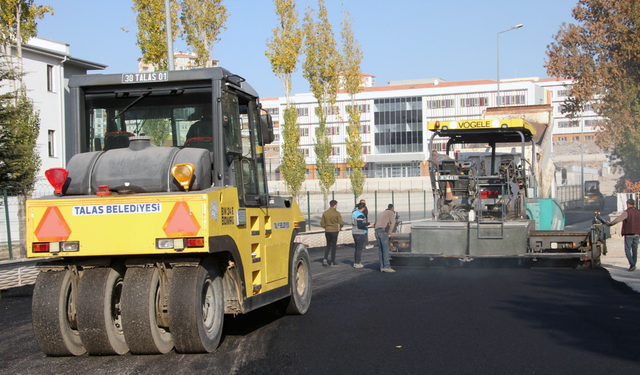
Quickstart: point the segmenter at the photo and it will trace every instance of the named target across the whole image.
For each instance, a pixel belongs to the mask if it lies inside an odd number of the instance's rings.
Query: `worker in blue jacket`
[[[369,227],[370,223],[366,221],[366,217],[364,211],[366,208],[366,204],[362,202],[359,202],[352,214],[352,235],[354,239],[355,245],[354,263],[353,267],[358,269],[363,268],[361,261],[361,255],[368,238],[367,229]]]

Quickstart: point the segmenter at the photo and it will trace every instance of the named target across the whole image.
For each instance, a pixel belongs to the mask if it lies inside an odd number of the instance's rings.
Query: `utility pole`
[[[499,37],[501,33],[503,33],[516,29],[523,27],[523,24],[519,24],[514,26],[507,30],[502,31],[497,33],[497,105],[495,106],[499,107],[501,106],[500,87],[500,72],[499,55],[500,57],[499,48]]]
[[[168,70],[170,71],[174,70],[174,55],[173,51],[172,30],[171,15],[170,4],[170,0],[165,0],[165,7],[166,29],[166,36],[168,60]]]

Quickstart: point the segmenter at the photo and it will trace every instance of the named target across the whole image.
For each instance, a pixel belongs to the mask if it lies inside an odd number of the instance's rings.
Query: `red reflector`
[[[190,248],[195,247],[204,247],[204,238],[200,237],[201,238],[187,238],[186,241],[186,247]]]
[[[481,199],[499,198],[499,191],[497,190],[484,190],[480,192]]]
[[[56,194],[62,194],[62,188],[68,176],[68,170],[61,168],[52,168],[44,172],[47,179],[54,189]]]
[[[37,252],[49,252],[49,243],[47,242],[45,243],[33,243],[33,247],[32,249],[34,253]]]
[[[106,196],[111,195],[108,185],[100,185],[96,194],[98,196]]]

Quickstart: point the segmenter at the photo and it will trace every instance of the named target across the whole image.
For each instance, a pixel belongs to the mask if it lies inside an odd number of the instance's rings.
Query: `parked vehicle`
[[[584,209],[594,209],[598,211],[602,211],[604,209],[605,201],[603,194],[600,191],[599,185],[599,181],[584,181]]]

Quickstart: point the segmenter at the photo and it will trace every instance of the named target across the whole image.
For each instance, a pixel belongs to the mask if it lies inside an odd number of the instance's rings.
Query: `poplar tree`
[[[180,18],[186,39],[187,44],[193,48],[197,56],[196,63],[198,67],[213,67],[212,49],[215,43],[220,41],[219,34],[226,29],[225,25],[228,15],[226,7],[222,4],[223,0],[182,0],[182,12]]]
[[[43,19],[47,13],[53,14],[53,8],[49,6],[36,5],[33,0],[0,0],[0,41],[4,57],[9,65],[5,69],[13,69],[12,53],[11,48],[15,44],[17,53],[18,72],[22,72],[22,44],[28,42],[28,40],[37,35],[37,24],[36,20]],[[18,74],[16,78],[11,80],[11,89],[14,89],[15,82],[20,80],[21,75]]]
[[[326,8],[323,0],[318,0],[318,20],[314,22],[314,9],[308,9],[305,15],[303,26],[305,37],[305,53],[306,57],[303,63],[303,75],[309,83],[312,92],[317,101],[318,105],[315,110],[317,116],[319,120],[319,124],[315,131],[315,141],[314,148],[318,177],[326,209],[328,200],[329,190],[335,182],[335,166],[330,160],[333,145],[329,136],[326,122],[328,113],[333,112],[335,108],[339,83],[339,72],[341,65],[341,59],[339,55]]]
[[[347,155],[347,162],[351,168],[351,173],[350,177],[352,190],[355,196],[361,195],[363,191],[365,177],[362,168],[364,164],[364,159],[362,146],[360,116],[360,107],[355,105],[355,96],[362,91],[362,75],[360,67],[363,56],[360,46],[354,35],[352,28],[352,21],[348,10],[344,10],[342,24],[342,54],[343,64],[342,79],[344,90],[350,95],[350,106],[347,107],[348,123],[347,129],[348,137],[346,141]]]
[[[303,32],[298,26],[298,13],[295,8],[296,4],[295,0],[274,0],[279,22],[278,27],[274,28],[272,38],[267,41],[267,48],[266,55],[272,66],[272,70],[282,82],[286,98],[286,106],[282,118],[283,122],[282,129],[282,148],[281,169],[285,183],[290,193],[295,197],[299,197],[301,187],[305,178],[306,166],[305,155],[299,147],[300,139],[300,129],[297,120],[297,108],[290,102],[291,82],[291,74],[295,72],[303,38]]]
[[[166,38],[166,18],[165,13],[164,0],[133,0],[134,5],[132,9],[136,15],[136,19],[138,30],[136,45],[140,47],[142,54],[142,62],[153,65],[156,70],[166,70],[168,66]],[[178,15],[180,11],[180,6],[178,0],[171,0],[170,7],[172,37],[173,41],[180,32],[178,21]]]
[[[596,143],[603,148],[613,146],[614,152],[618,157],[625,176],[617,184],[619,192],[624,188],[625,180],[632,182],[640,182],[640,8],[636,0],[605,1],[601,0],[581,0],[571,13],[579,25],[563,24],[547,49],[548,60],[545,66],[549,75],[555,77],[572,79],[573,83],[569,88],[569,95],[562,108],[562,112],[576,118],[584,109],[586,104],[591,104],[598,115],[605,118],[597,123],[600,131],[596,133]]]

